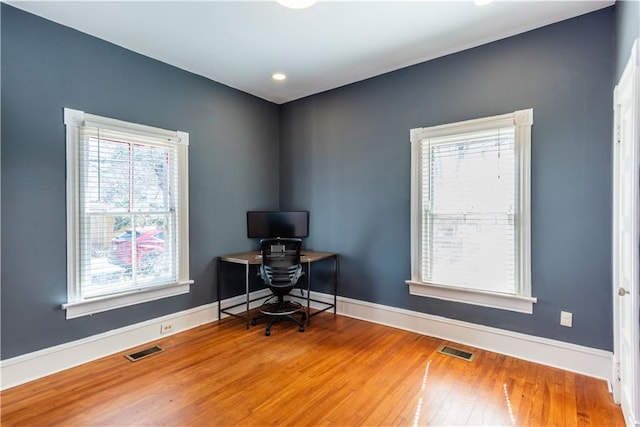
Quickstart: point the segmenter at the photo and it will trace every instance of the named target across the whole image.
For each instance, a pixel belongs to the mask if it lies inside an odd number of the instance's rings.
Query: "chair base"
[[[272,298],[270,298],[263,303],[259,310],[262,314],[253,318],[250,323],[255,326],[257,324],[257,320],[264,318],[269,318],[265,331],[265,336],[270,336],[273,324],[280,321],[290,321],[298,325],[299,332],[304,332],[304,324],[307,319],[307,314],[303,307],[300,303],[294,301],[281,299],[281,298],[276,302],[271,302]],[[297,318],[296,315],[300,315],[300,319]]]

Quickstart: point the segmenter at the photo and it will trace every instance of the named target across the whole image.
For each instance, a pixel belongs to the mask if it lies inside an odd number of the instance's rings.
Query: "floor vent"
[[[147,349],[142,350],[131,354],[125,355],[126,358],[133,362],[137,361],[141,359],[163,351],[164,350],[160,347],[158,346],[154,346]]]
[[[449,355],[455,357],[470,361],[474,358],[474,353],[469,352],[458,349],[444,345],[437,351],[440,353]]]

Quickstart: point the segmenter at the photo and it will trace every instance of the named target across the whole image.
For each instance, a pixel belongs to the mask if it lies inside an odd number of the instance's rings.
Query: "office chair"
[[[300,260],[301,240],[288,238],[261,239],[262,263],[257,274],[274,294],[262,303],[260,309],[261,315],[253,318],[251,324],[256,325],[258,319],[269,318],[265,331],[265,336],[270,336],[272,327],[275,322],[283,320],[291,321],[297,324],[299,332],[304,332],[304,323],[307,318],[307,314],[302,304],[287,297],[292,289],[296,286],[299,278],[304,274]]]

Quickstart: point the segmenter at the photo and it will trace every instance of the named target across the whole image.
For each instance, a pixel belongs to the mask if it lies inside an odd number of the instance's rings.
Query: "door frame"
[[[622,395],[621,386],[620,360],[621,354],[621,328],[619,320],[620,309],[619,282],[617,265],[620,256],[618,248],[619,241],[618,236],[619,218],[618,205],[619,199],[618,188],[619,184],[618,180],[620,165],[620,150],[617,144],[620,138],[619,113],[619,104],[621,86],[628,85],[632,93],[631,103],[635,105],[634,129],[636,133],[632,135],[632,168],[634,172],[635,192],[633,203],[633,216],[635,225],[633,232],[633,244],[634,252],[632,256],[635,272],[630,288],[632,301],[633,314],[632,329],[632,336],[636,341],[640,341],[640,310],[638,301],[640,292],[639,285],[640,277],[638,277],[640,236],[638,232],[640,221],[640,205],[639,201],[640,185],[640,121],[637,116],[640,111],[640,55],[638,51],[639,42],[637,38],[633,44],[629,60],[619,81],[614,90],[613,172],[612,263],[612,276],[614,343],[612,387],[614,400],[620,404]],[[636,377],[640,375],[639,353],[638,346],[634,346],[636,354],[631,356],[634,360],[635,374],[631,380],[635,383],[630,401],[631,408],[622,408],[627,426],[640,426],[640,380]]]

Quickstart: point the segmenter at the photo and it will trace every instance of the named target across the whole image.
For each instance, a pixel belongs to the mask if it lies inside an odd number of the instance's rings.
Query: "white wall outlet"
[[[163,334],[169,333],[173,331],[173,324],[171,323],[163,323],[165,324],[161,324],[161,328],[160,333]]]
[[[572,327],[572,313],[570,312],[561,311],[560,320],[560,325],[568,327]]]

